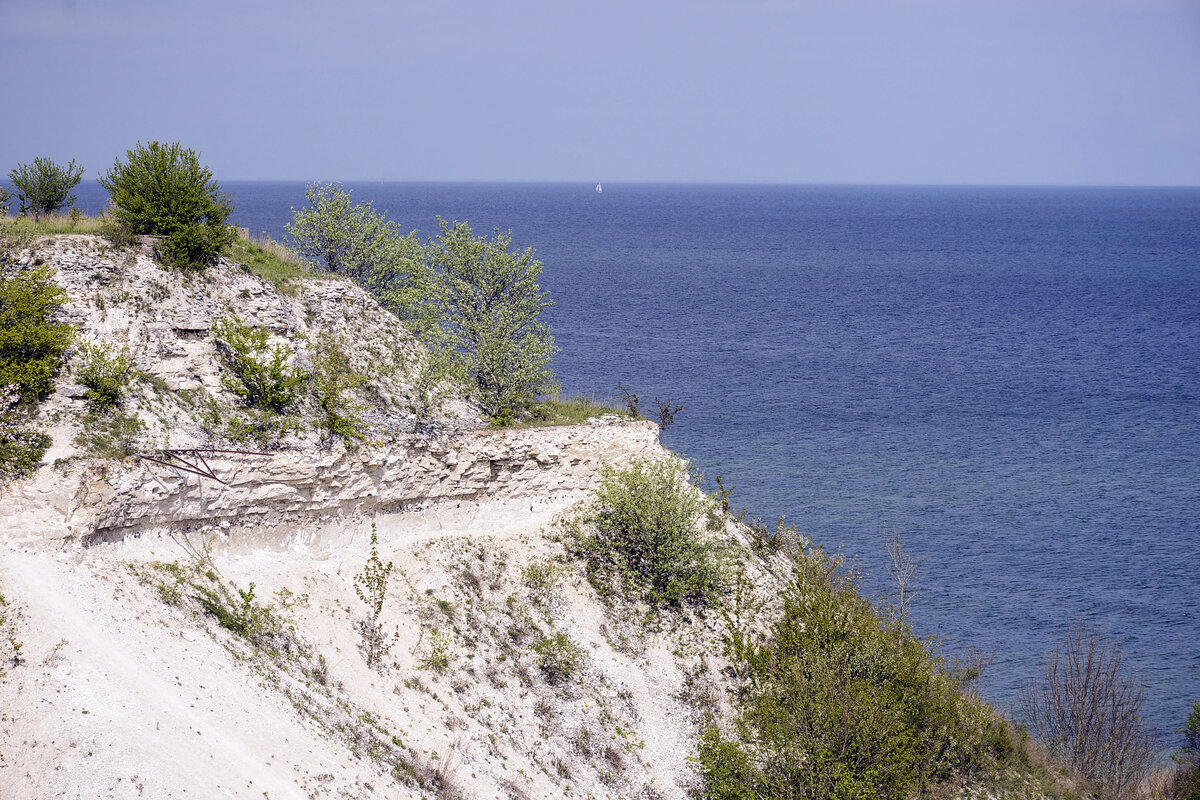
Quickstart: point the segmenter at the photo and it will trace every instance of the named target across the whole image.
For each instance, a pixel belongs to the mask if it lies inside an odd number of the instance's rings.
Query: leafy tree
[[[442,344],[458,354],[461,366],[470,379],[477,399],[487,414],[494,417],[509,417],[527,408],[538,394],[551,394],[558,389],[549,363],[556,350],[547,326],[538,319],[541,311],[552,303],[537,284],[544,265],[534,258],[533,250],[510,252],[511,236],[497,230],[492,238],[475,237],[467,223],[441,221],[441,234],[431,245],[429,256],[438,277]]]
[[[153,141],[127,151],[127,164],[117,159],[112,169],[100,177],[100,183],[109,192],[117,225],[125,234],[161,236],[160,255],[167,265],[182,267],[203,267],[213,262],[222,248],[233,241],[233,230],[225,223],[232,209],[229,198],[222,193],[210,170],[200,164],[198,153],[177,143],[165,144]]]
[[[6,216],[8,213],[8,204],[11,198],[11,193],[4,187],[0,185],[0,216]]]
[[[414,232],[403,235],[397,225],[375,210],[371,203],[353,204],[351,194],[339,184],[318,184],[306,187],[307,208],[292,211],[293,221],[285,227],[293,248],[306,257],[314,260],[326,271],[351,277],[371,293],[382,306],[397,315],[419,336],[431,328],[433,308],[428,303],[431,292],[431,274],[425,262],[423,249]]]
[[[53,316],[67,301],[67,293],[51,281],[51,269],[46,264],[25,269],[11,269],[0,275],[0,386],[14,385],[23,404],[37,404],[53,391],[55,377],[62,363],[63,355],[73,339],[74,329],[70,324],[52,321]]]
[[[8,176],[16,192],[22,214],[32,212],[36,221],[43,214],[51,214],[68,205],[73,205],[77,198],[71,192],[80,183],[84,169],[72,160],[64,167],[47,158],[34,158],[33,164],[21,164],[11,171]],[[0,202],[8,199],[0,197]]]

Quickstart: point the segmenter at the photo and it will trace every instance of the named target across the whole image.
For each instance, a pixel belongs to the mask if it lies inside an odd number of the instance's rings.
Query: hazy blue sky
[[[732,0],[728,2],[629,0],[456,0],[332,2],[305,0],[0,0],[0,47],[7,69],[0,86],[0,171],[39,155],[81,161],[93,176],[139,140],[179,141],[198,150],[220,179],[306,179],[1084,184],[1200,184],[1200,0]]]

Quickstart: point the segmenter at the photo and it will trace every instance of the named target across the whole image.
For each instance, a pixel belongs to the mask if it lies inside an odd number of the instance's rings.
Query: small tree
[[[305,257],[315,260],[320,267],[330,272],[351,277],[371,293],[382,306],[395,314],[420,336],[431,326],[433,309],[430,305],[431,275],[415,232],[403,235],[397,225],[375,210],[370,203],[353,204],[351,194],[339,184],[318,184],[306,187],[307,209],[292,210],[293,220],[286,228],[292,246]]]
[[[73,205],[77,198],[71,192],[80,183],[84,169],[72,160],[65,167],[45,158],[34,158],[33,164],[20,164],[8,174],[20,203],[20,214],[32,212],[36,221],[43,214],[52,214],[61,208]],[[8,198],[0,198],[2,202]]]
[[[210,170],[200,164],[198,153],[177,143],[164,144],[154,141],[127,151],[127,164],[117,159],[112,169],[100,177],[100,183],[109,193],[117,225],[126,234],[161,236],[160,252],[163,262],[171,266],[202,268],[215,260],[221,249],[233,241],[233,230],[225,223],[232,209],[229,198],[222,193]]]
[[[1115,800],[1131,797],[1154,760],[1155,744],[1153,735],[1140,716],[1144,695],[1144,685],[1138,676],[1125,670],[1123,651],[1119,644],[1082,620],[1070,620],[1065,637],[1048,651],[1043,676],[1026,684],[1018,697],[1027,725],[1055,756],[1062,758],[1095,783],[1104,798]]]
[[[355,590],[360,600],[368,606],[367,615],[356,623],[361,635],[366,662],[369,668],[377,668],[381,660],[387,653],[391,645],[379,620],[386,597],[387,581],[393,569],[393,562],[383,563],[378,554],[378,540],[375,526],[372,522],[371,535],[371,552],[363,571],[354,577]]]
[[[11,198],[11,193],[4,187],[0,185],[0,216],[7,216],[8,212],[8,204]]]
[[[126,346],[118,347],[108,342],[101,341],[94,343],[84,343],[79,349],[80,365],[77,370],[77,380],[88,388],[87,399],[94,409],[110,409],[118,406],[134,372],[134,361]]]
[[[1184,740],[1183,747],[1171,756],[1176,763],[1175,773],[1171,782],[1169,797],[1173,800],[1200,800],[1200,702],[1194,702],[1185,726],[1180,731]]]
[[[547,326],[538,319],[541,311],[553,304],[537,284],[544,265],[534,258],[533,250],[510,252],[511,236],[497,231],[491,239],[475,237],[467,223],[441,221],[440,237],[432,243],[430,256],[440,282],[441,320],[446,345],[458,354],[462,368],[470,378],[476,397],[488,415],[496,417],[525,410],[537,395],[558,391],[549,364],[556,350]]]

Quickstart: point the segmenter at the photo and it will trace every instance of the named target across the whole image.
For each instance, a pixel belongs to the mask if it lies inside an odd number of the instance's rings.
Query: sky
[[[177,141],[197,151],[219,180],[341,180],[1073,185],[1200,185],[1200,0],[587,0],[344,0],[0,0],[0,47],[7,69],[0,86],[0,172],[40,156],[64,162],[73,158],[95,177],[139,141]]]

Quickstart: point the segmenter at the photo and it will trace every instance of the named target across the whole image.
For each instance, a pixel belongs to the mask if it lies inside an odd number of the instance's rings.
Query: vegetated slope
[[[743,659],[784,611],[783,590],[797,577],[795,554],[763,543],[764,531],[736,523],[712,502],[690,524],[717,548],[725,575],[723,607],[655,606],[636,599],[627,562],[602,569],[581,554],[580,531],[603,474],[667,458],[652,424],[610,418],[579,426],[491,431],[449,385],[421,387],[422,350],[360,290],[345,281],[296,280],[284,291],[226,261],[191,278],[161,270],[145,254],[110,250],[97,239],[62,236],[27,257],[51,264],[71,297],[65,311],[82,338],[129,348],[137,370],[118,409],[101,414],[75,380],[82,363],[74,360],[40,414],[55,439],[48,464],[0,496],[0,715],[0,797],[690,797],[704,790],[699,743],[714,721],[728,733],[751,673]],[[295,402],[273,416],[247,405],[213,330],[221,318],[266,328],[296,371],[314,372],[316,342],[339,341],[347,382],[338,408],[358,421],[350,439],[331,430],[319,387],[297,382]],[[138,458],[93,457],[96,433],[117,415],[140,421],[114,432]],[[191,472],[163,451],[203,447],[254,452],[190,454]],[[733,632],[743,636],[736,661],[726,655]],[[1039,794],[1018,774],[1014,796]]]

